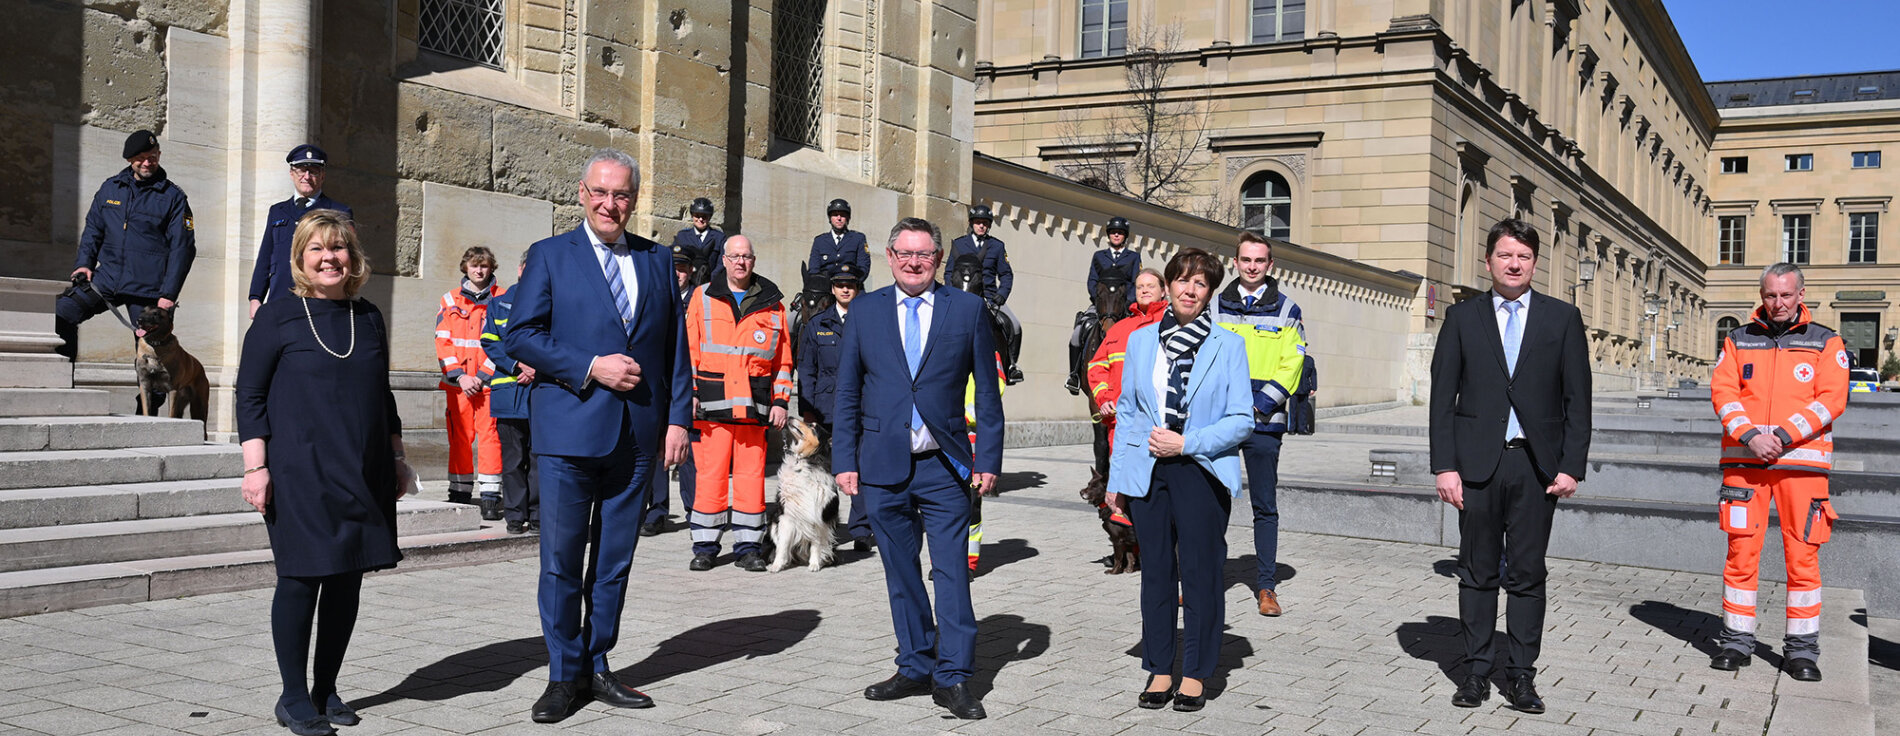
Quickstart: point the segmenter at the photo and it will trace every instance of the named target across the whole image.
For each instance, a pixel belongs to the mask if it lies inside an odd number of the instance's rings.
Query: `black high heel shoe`
[[[285,705],[281,702],[276,705],[274,712],[278,724],[285,727],[298,736],[335,736],[337,732],[329,721],[321,716],[307,719],[297,719],[292,717]]]
[[[331,694],[325,703],[318,706],[318,710],[329,723],[341,726],[354,726],[360,724],[361,719],[357,712],[347,704],[336,694]]]
[[[1143,692],[1138,694],[1138,706],[1143,709],[1160,709],[1166,706],[1176,696],[1172,688],[1161,691],[1149,691],[1145,688],[1153,682],[1155,676],[1151,675]]]

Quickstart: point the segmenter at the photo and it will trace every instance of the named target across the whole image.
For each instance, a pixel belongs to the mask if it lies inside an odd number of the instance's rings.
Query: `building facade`
[[[1628,389],[1704,377],[1715,358],[1700,248],[1711,235],[1706,171],[1719,117],[1661,4],[1634,0],[1187,0],[983,0],[977,41],[976,150],[1019,164],[1124,190],[1155,189],[1170,206],[1224,220],[1360,263],[1424,276],[1411,310],[1404,393],[1421,399],[1429,393],[1428,364],[1439,318],[1452,301],[1485,288],[1482,234],[1497,219],[1519,215],[1546,235],[1535,289],[1579,304],[1588,328],[1599,390]],[[1188,118],[1194,125],[1153,126],[1127,120],[1154,110]],[[1155,186],[1152,160],[1175,161],[1173,188]],[[1206,129],[1200,138],[1179,134],[1182,127]],[[1178,158],[1162,147],[1192,150]]]
[[[718,205],[714,225],[753,237],[763,274],[796,292],[800,260],[826,224],[825,202],[841,196],[854,205],[854,227],[879,240],[902,215],[955,222],[969,197],[976,0],[754,0],[744,3],[562,0],[287,0],[259,3],[183,0],[106,6],[73,2],[27,3],[1,31],[9,76],[0,86],[0,276],[66,280],[89,198],[101,181],[121,170],[120,143],[136,128],[158,132],[168,175],[191,195],[199,254],[180,300],[180,340],[209,367],[215,391],[212,432],[229,431],[230,392],[246,320],[245,298],[267,208],[291,195],[284,155],[297,144],[316,143],[329,153],[326,194],[352,205],[376,275],[364,293],[388,315],[405,422],[439,428],[443,416],[432,345],[433,317],[441,294],[456,287],[458,257],[467,246],[485,245],[499,254],[505,284],[528,243],[579,224],[579,169],[593,149],[609,145],[631,152],[643,165],[643,183],[631,230],[666,242],[683,225],[690,200],[704,195]],[[130,391],[132,343],[113,319],[100,317],[83,326],[78,382]]]
[[[1818,321],[1839,330],[1859,366],[1878,367],[1893,350],[1900,321],[1900,245],[1889,211],[1900,186],[1900,161],[1883,162],[1883,153],[1900,154],[1900,71],[1708,83],[1708,91],[1722,118],[1710,157],[1713,230],[1705,240],[1710,312],[1719,332],[1747,321],[1758,302],[1758,280],[1763,267],[1783,260],[1803,265],[1808,303]]]

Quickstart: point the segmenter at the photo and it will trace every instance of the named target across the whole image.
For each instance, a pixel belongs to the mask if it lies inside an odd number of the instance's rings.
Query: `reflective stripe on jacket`
[[[1827,474],[1832,469],[1833,441],[1831,426],[1847,406],[1850,359],[1840,336],[1831,329],[1812,322],[1811,312],[1802,304],[1796,322],[1784,330],[1770,323],[1763,309],[1757,309],[1751,322],[1731,330],[1725,337],[1712,380],[1712,404],[1723,427],[1721,467],[1786,469]],[[1777,460],[1763,463],[1748,447],[1748,442],[1764,431],[1778,435],[1784,448]]]
[[[753,275],[751,288],[736,300],[723,278],[696,288],[688,302],[686,322],[695,393],[703,420],[725,423],[766,424],[770,406],[789,408],[792,385],[792,358],[786,313],[778,287],[766,278]]]
[[[458,379],[463,375],[473,375],[486,385],[495,374],[495,366],[481,346],[481,336],[486,330],[487,303],[490,298],[505,293],[505,288],[495,281],[488,290],[472,294],[467,290],[468,282],[464,281],[464,288],[444,293],[436,319],[435,335],[436,353],[443,375],[442,388],[459,390]]]
[[[1214,322],[1240,336],[1245,341],[1255,410],[1255,432],[1284,432],[1287,428],[1286,401],[1293,388],[1298,386],[1307,350],[1300,308],[1279,290],[1275,279],[1267,277],[1264,295],[1250,307],[1246,306],[1237,281],[1226,287],[1212,305]]]

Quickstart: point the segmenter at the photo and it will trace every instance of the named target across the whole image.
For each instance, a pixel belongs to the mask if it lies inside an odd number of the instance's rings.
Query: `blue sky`
[[[1900,47],[1895,36],[1900,33],[1900,0],[1664,0],[1664,4],[1705,81],[1900,69]]]

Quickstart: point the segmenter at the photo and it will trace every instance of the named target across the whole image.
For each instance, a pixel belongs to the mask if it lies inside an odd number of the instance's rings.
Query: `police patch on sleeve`
[[[1835,356],[1837,364],[1844,369],[1848,369],[1850,366],[1850,358],[1844,350],[1842,351],[1837,351]]]
[[[194,229],[193,217],[188,216],[184,218],[184,228],[188,231],[193,231]]]

